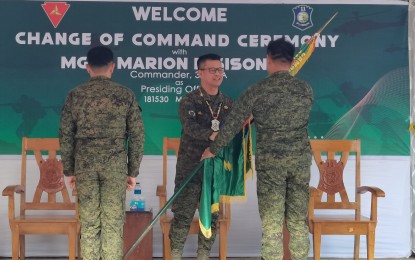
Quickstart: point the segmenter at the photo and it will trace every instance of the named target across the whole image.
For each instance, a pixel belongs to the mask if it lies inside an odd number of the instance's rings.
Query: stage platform
[[[26,257],[27,260],[66,260],[69,258],[62,257],[50,258],[52,257],[47,258],[37,257]],[[260,257],[228,257],[227,260],[259,260],[262,258]],[[412,256],[408,258],[374,258],[377,260],[398,260],[411,259],[415,259],[415,256]],[[321,258],[321,260],[351,260],[354,258]],[[196,257],[192,258],[193,257],[185,257],[187,258],[183,258],[183,260],[196,260]],[[211,257],[210,260],[217,260],[220,258],[215,257]],[[162,258],[156,257],[157,258],[153,258],[153,260],[162,260]],[[11,259],[11,257],[8,258],[0,257],[0,259]],[[314,258],[310,257],[307,259],[311,260]]]

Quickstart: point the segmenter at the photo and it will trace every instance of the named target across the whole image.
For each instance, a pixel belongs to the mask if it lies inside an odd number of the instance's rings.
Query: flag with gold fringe
[[[291,66],[289,70],[289,73],[294,77],[303,66],[309,58],[313,52],[315,48],[315,43],[318,36],[317,32],[310,38],[300,47],[300,51],[295,55],[293,64]]]
[[[219,202],[230,202],[246,199],[246,187],[245,182],[247,177],[253,172],[251,124],[249,120],[244,125],[242,129],[227,146],[222,149],[216,157],[210,158],[204,160],[204,173],[202,191],[199,209],[199,222],[200,228],[205,237],[210,238],[212,234],[211,227],[211,214],[219,211]]]
[[[199,209],[199,220],[200,228],[205,237],[210,238],[212,234],[211,229],[211,214],[219,211],[219,201],[234,201],[240,199],[245,199],[246,183],[246,178],[253,173],[251,123],[250,118],[243,126],[241,132],[232,140],[230,144],[226,147],[214,158],[209,158],[204,160],[204,176]],[[296,75],[309,58],[314,50],[318,36],[337,14],[336,12],[324,25],[320,30],[316,33],[305,43],[301,46],[300,51],[294,56],[294,62],[289,71],[292,76]],[[125,259],[140,242],[151,228],[159,217],[166,211],[192,178],[195,176],[202,165],[200,163],[188,177],[179,189],[159,212],[150,224],[141,235],[128,250],[123,259]],[[412,123],[408,129],[415,134],[415,123]]]
[[[415,122],[414,122],[410,124],[409,129],[410,132],[415,135]]]
[[[337,14],[337,11],[322,27],[301,46],[299,52],[295,55],[293,63],[289,69],[289,73],[293,76],[295,76],[307,61],[309,59],[315,48],[316,42],[320,34],[325,28],[334,18]]]

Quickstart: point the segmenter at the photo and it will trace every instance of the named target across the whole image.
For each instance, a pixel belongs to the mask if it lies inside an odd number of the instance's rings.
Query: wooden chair
[[[159,198],[160,209],[163,208],[167,201],[168,172],[167,169],[167,157],[168,151],[174,151],[177,159],[179,148],[180,142],[180,138],[171,138],[163,137],[163,184],[158,186],[156,193]],[[227,233],[229,229],[230,225],[230,203],[220,203],[219,210],[218,230],[219,238],[219,260],[226,260],[227,246]],[[169,235],[173,213],[165,211],[167,212],[160,217],[160,222],[161,228],[163,235],[163,260],[170,260],[170,255],[171,251]],[[189,232],[189,234],[198,234],[199,230],[199,221],[198,217],[195,217],[192,222]]]
[[[69,243],[69,259],[74,260],[76,253],[76,244],[80,228],[78,221],[77,202],[71,202],[64,179],[62,162],[56,158],[57,151],[60,149],[58,138],[23,138],[22,145],[21,180],[20,185],[7,186],[2,193],[3,196],[8,196],[9,200],[8,207],[8,214],[12,237],[12,260],[18,260],[20,255],[20,259],[25,259],[25,234],[67,234]],[[30,177],[30,173],[34,172],[28,166],[28,161],[27,154],[33,152],[39,169],[39,174],[35,177]],[[32,199],[30,200],[27,182],[34,180],[39,180]],[[20,215],[15,217],[15,193],[20,194]],[[74,213],[63,212],[70,215],[55,214],[54,211],[62,212],[64,210]],[[56,195],[61,193],[61,198]],[[42,195],[46,196],[43,200]]]
[[[321,235],[354,235],[354,259],[359,259],[360,235],[366,235],[367,241],[367,257],[369,260],[374,259],[375,236],[375,232],[377,221],[377,198],[386,196],[384,191],[376,187],[365,186],[361,186],[360,177],[360,159],[361,155],[360,144],[360,140],[311,140],[311,146],[314,158],[320,173],[318,188],[310,187],[310,195],[308,220],[310,231],[313,235],[313,241],[314,259],[320,260]],[[343,172],[351,154],[355,154],[354,182],[355,199],[350,202],[343,180],[344,177]],[[370,218],[361,215],[361,194],[371,191],[371,203]],[[330,210],[334,213],[336,209],[339,213],[327,215],[319,214],[326,210]],[[353,213],[348,215],[344,214],[346,210]],[[318,209],[318,214],[314,211]]]

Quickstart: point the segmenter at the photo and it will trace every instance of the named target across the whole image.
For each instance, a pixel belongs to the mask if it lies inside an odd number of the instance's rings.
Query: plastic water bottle
[[[142,194],[140,183],[137,182],[135,187],[133,196],[130,202],[130,210],[133,211],[144,211],[145,209],[145,200],[143,195]]]

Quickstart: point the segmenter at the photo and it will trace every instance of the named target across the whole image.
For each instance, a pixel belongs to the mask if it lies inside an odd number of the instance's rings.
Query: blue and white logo
[[[292,9],[293,11],[294,16],[293,27],[303,31],[307,29],[312,27],[313,25],[311,17],[312,16],[313,8],[310,7],[306,5],[298,5]]]

